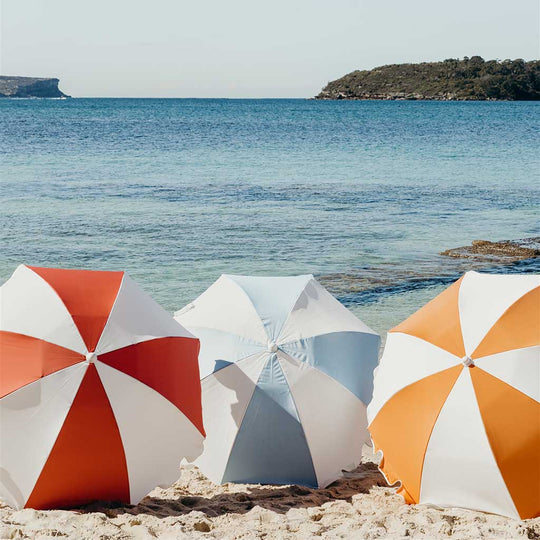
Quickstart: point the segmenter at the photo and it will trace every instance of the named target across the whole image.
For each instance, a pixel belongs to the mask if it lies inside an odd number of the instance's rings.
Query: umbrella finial
[[[464,366],[469,367],[474,367],[474,361],[467,355],[462,358],[462,362]]]

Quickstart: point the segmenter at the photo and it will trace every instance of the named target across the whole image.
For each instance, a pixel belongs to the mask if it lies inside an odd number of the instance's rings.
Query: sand
[[[82,509],[56,511],[14,510],[7,506],[0,506],[0,538],[65,539],[142,539],[153,538],[168,539],[199,538],[236,539],[300,539],[311,538],[338,539],[412,538],[441,539],[521,538],[540,539],[540,518],[522,521],[463,509],[441,509],[420,505],[409,506],[388,486],[374,463],[375,459],[367,449],[360,467],[325,489],[315,490],[297,486],[268,486],[237,484],[214,485],[194,466],[183,467],[181,479],[168,489],[157,488],[137,506],[124,506],[96,503]]]

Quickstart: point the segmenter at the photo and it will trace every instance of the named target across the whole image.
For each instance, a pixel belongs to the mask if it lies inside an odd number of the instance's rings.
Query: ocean
[[[186,99],[120,99],[16,100],[0,99],[0,281],[5,281],[19,264],[125,270],[169,311],[177,310],[196,297],[223,273],[270,275],[313,274],[351,310],[381,334],[409,315],[469,268],[485,267],[490,271],[539,272],[538,262],[530,261],[503,267],[495,261],[487,265],[438,255],[443,250],[468,244],[475,239],[515,239],[539,236],[540,150],[540,102],[420,102]]]

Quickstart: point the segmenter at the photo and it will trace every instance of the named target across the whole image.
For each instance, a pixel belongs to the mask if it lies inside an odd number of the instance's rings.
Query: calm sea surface
[[[0,281],[6,280],[18,264],[126,270],[168,310],[178,309],[194,298],[223,273],[283,275],[312,272],[367,323],[382,333],[420,306],[472,263],[438,256],[441,250],[464,245],[477,238],[493,240],[531,237],[539,234],[540,103],[335,102],[296,100],[228,100],[76,99],[68,100],[0,100]],[[511,271],[539,271],[535,263],[526,263]]]

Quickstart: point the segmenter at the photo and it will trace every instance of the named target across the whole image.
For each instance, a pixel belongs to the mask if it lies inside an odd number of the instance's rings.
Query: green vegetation
[[[501,61],[495,60],[486,61],[479,56],[461,59],[448,59],[444,61],[414,64],[399,64],[387,65],[364,71],[355,71],[329,83],[315,99],[379,99],[472,100],[540,100],[540,61],[508,60]]]

